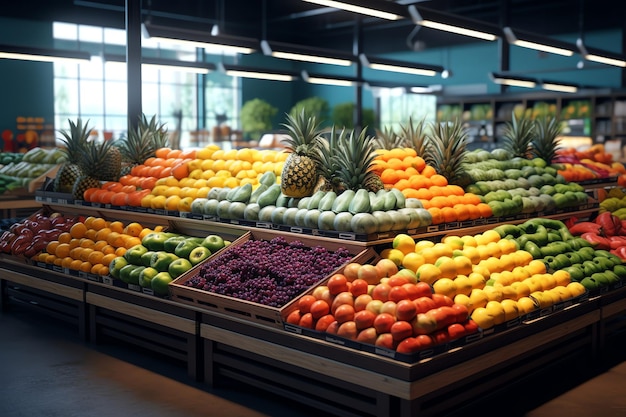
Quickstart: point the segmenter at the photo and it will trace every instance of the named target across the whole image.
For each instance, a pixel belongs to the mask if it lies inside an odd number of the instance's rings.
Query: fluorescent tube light
[[[571,84],[566,84],[557,82],[547,81],[543,80],[540,87],[546,90],[562,92],[570,93],[574,93],[578,91],[578,86]]]
[[[626,67],[626,60],[622,57],[616,55],[606,51],[601,51],[594,49],[589,48],[584,45],[583,40],[579,38],[577,41],[577,46],[583,58],[587,60],[605,64],[610,65],[621,67]]]
[[[334,76],[314,75],[309,74],[307,71],[302,71],[302,79],[307,82],[317,84],[331,85],[348,87],[363,83],[362,81],[355,78]]]
[[[160,43],[172,45],[186,46],[205,49],[208,53],[222,53],[226,52],[230,53],[249,54],[256,50],[256,41],[249,39],[223,35],[217,35],[213,36],[207,33],[177,28],[173,28],[154,25],[147,22],[142,25],[142,30],[144,37]]]
[[[503,31],[507,40],[509,43],[517,46],[565,56],[573,56],[575,47],[564,42],[552,39],[545,39],[536,35],[528,34],[522,34],[519,31],[517,36],[510,27],[504,27]]]
[[[464,18],[460,16],[445,13],[411,5],[409,8],[409,12],[414,23],[418,25],[431,28],[485,40],[492,41],[497,39],[499,30],[496,26],[471,19]]]
[[[401,5],[390,1],[370,0],[344,0],[340,1],[330,0],[303,0],[303,1],[328,7],[340,9],[356,13],[375,17],[388,20],[400,20],[406,17],[404,9]]]
[[[48,49],[31,47],[22,47],[7,45],[0,45],[0,58],[5,59],[22,60],[46,62],[58,62],[81,63],[89,62],[91,58],[90,54],[86,52]]]
[[[440,66],[430,65],[418,63],[404,62],[379,58],[369,58],[364,54],[360,54],[359,57],[363,65],[375,70],[380,70],[393,72],[397,72],[415,75],[430,76],[434,76],[444,71],[444,68]]]
[[[270,56],[283,59],[341,66],[350,66],[354,60],[352,56],[338,52],[333,52],[320,49],[272,42],[271,44],[266,40],[261,40],[261,48],[264,54]]]
[[[532,78],[501,74],[497,73],[490,73],[490,77],[495,83],[503,85],[513,86],[527,88],[533,88],[537,86],[538,80]]]
[[[236,66],[234,65],[219,63],[218,68],[227,75],[237,77],[260,79],[274,81],[291,81],[295,79],[297,75],[286,72],[278,72],[256,68]]]

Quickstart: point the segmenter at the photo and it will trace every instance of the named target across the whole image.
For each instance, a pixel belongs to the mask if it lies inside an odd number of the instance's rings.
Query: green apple
[[[148,248],[147,248],[141,244],[139,244],[130,248],[125,252],[124,256],[129,263],[135,265],[143,265],[142,260],[142,255],[148,252]]]
[[[225,246],[225,242],[223,238],[219,235],[211,234],[212,235],[208,235],[203,241],[201,245],[207,248],[212,252],[210,253],[215,253],[221,249]]]
[[[164,243],[164,245],[163,250],[164,250],[171,253],[175,253],[175,249],[179,243],[185,241],[185,237],[181,235],[177,236],[176,236],[168,238]]]
[[[169,266],[172,262],[179,258],[175,254],[164,251],[156,251],[153,255],[151,259],[150,266],[156,269],[160,272],[168,271]]]
[[[193,267],[193,266],[189,260],[185,258],[178,258],[169,264],[168,271],[172,278],[174,279],[178,277],[186,272]]]
[[[127,264],[127,265],[121,268],[119,272],[119,276],[120,280],[126,283],[130,283],[131,281],[131,273],[140,266],[132,264]]]
[[[167,272],[160,272],[153,277],[150,284],[153,291],[155,295],[165,296],[169,294],[169,283],[173,281],[171,275]]]
[[[186,239],[182,241],[175,247],[174,252],[178,257],[188,259],[192,251],[196,248],[200,246],[200,244],[192,240]]]
[[[147,267],[141,271],[139,279],[139,285],[144,288],[151,288],[151,282],[154,277],[160,272],[154,268],[151,267]]]
[[[201,245],[192,250],[188,257],[188,258],[192,265],[196,265],[203,261],[211,256],[211,251],[207,248]]]
[[[149,250],[153,251],[157,251],[164,250],[164,245],[166,240],[177,235],[172,233],[162,232],[153,232],[147,234],[142,240],[142,244]]]
[[[152,256],[155,252],[156,251],[148,251],[142,255],[141,256],[141,264],[147,267],[151,266],[150,265]]]
[[[136,267],[130,272],[129,277],[128,284],[139,285],[140,283],[140,276],[142,272],[146,267],[142,265],[135,265]]]
[[[118,256],[111,261],[109,265],[109,274],[114,278],[120,279],[120,272],[122,268],[128,265],[128,261],[123,257],[122,256]]]

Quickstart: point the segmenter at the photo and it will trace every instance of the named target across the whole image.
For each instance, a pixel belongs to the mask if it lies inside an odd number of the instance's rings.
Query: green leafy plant
[[[334,105],[332,113],[332,123],[339,128],[354,129],[354,116],[355,104],[352,102],[347,102]],[[362,127],[366,127],[371,130],[375,129],[375,115],[373,109],[362,109]]]
[[[289,113],[292,117],[295,117],[303,111],[307,117],[314,117],[321,124],[322,124],[329,119],[330,108],[327,100],[314,96],[298,101],[291,109]]]
[[[272,130],[272,118],[277,114],[278,109],[263,99],[255,98],[244,103],[240,114],[242,126],[242,131],[247,139],[252,140],[258,140],[265,132]]]

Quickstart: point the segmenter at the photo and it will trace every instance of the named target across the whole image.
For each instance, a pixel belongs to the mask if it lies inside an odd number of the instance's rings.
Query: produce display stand
[[[33,199],[31,194],[27,196],[14,197],[12,198],[8,197],[0,198],[0,218],[3,219],[15,218],[22,215],[27,216],[42,207],[42,203]]]
[[[516,327],[416,363],[408,364],[370,353],[358,351],[333,343],[286,332],[238,319],[217,314],[203,314],[200,332],[204,344],[205,382],[215,387],[223,377],[227,377],[301,401],[337,415],[354,416],[394,416],[437,415],[466,401],[472,400],[556,362],[570,354],[582,350],[597,351],[596,329],[601,317],[597,301],[586,301],[550,315],[544,316]]]
[[[190,378],[198,379],[201,360],[199,353],[200,339],[197,312],[178,303],[136,291],[90,282],[87,287],[85,300],[89,307],[89,333],[91,342],[98,343],[109,337],[157,353],[185,364]]]
[[[85,301],[85,291],[86,281],[53,271],[36,268],[23,261],[17,260],[9,256],[1,256],[0,261],[0,306],[4,312],[8,309],[10,301],[23,303],[40,311],[44,314],[68,323],[76,328],[81,338],[87,340],[87,305]]]
[[[110,339],[162,355],[184,365],[190,378],[216,387],[224,377],[263,389],[336,415],[349,416],[415,416],[438,415],[455,407],[489,394],[570,357],[582,355],[595,363],[610,346],[609,339],[626,325],[626,286],[586,298],[545,315],[540,315],[507,329],[500,329],[468,343],[452,346],[444,352],[409,363],[397,360],[382,353],[357,350],[341,344],[341,340],[318,339],[238,316],[179,302],[172,298],[164,298],[57,270],[45,268],[25,260],[3,255],[0,259],[1,307],[6,310],[11,302],[20,302],[74,325],[83,338],[92,343],[103,343]],[[97,215],[105,218],[164,225],[194,235],[218,233],[237,239],[252,229],[244,226],[189,218],[59,203],[43,203],[51,209],[68,214]],[[501,223],[488,223],[470,228],[440,228],[421,238],[441,237],[451,233],[461,234],[478,233]],[[564,212],[550,218],[562,218],[592,216],[598,208],[591,208]],[[343,241],[322,236],[310,237],[321,244],[339,245]],[[383,244],[386,240],[364,242],[350,241],[356,249]]]

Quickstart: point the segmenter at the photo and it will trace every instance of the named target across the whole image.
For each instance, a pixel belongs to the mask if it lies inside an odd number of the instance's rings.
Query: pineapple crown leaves
[[[391,149],[404,147],[404,143],[402,137],[396,134],[394,130],[388,126],[384,126],[382,130],[380,129],[376,129],[376,137],[373,139],[376,147],[379,149],[385,149],[389,150]]]
[[[363,129],[358,135],[353,131],[343,140],[338,143],[336,155],[334,155],[335,161],[339,168],[337,176],[347,189],[357,190],[364,187],[364,183],[372,176],[376,175],[372,170],[372,164],[377,155],[374,149],[374,139],[366,134],[366,129]]]
[[[302,111],[295,116],[286,113],[287,122],[282,124],[287,130],[289,137],[284,139],[283,143],[288,151],[307,156],[315,155],[316,151],[320,144],[320,125],[316,120],[315,115],[307,116],[304,108]]]
[[[531,150],[531,145],[535,132],[535,123],[530,119],[522,117],[518,119],[516,116],[515,112],[512,112],[512,117],[511,121],[506,123],[503,135],[504,139],[504,144],[503,148],[509,152],[515,157],[529,158]]]
[[[428,137],[426,133],[426,124],[425,117],[414,124],[412,116],[410,117],[408,123],[405,125],[401,125],[401,130],[400,135],[406,147],[411,147],[416,151],[417,155],[422,156],[424,155],[427,144]]]
[[[466,147],[468,135],[462,124],[458,120],[452,123],[435,123],[432,125],[425,152],[424,158],[427,163],[435,168],[437,173],[446,177],[449,183],[456,184],[464,178],[464,161],[467,151]]]
[[[544,116],[535,120],[534,122],[535,128],[534,137],[532,141],[532,153],[534,157],[543,159],[549,164],[553,161],[556,156],[557,152],[560,148],[560,141],[559,137],[562,132],[562,126],[556,118]]]
[[[345,128],[340,132],[336,132],[336,127],[333,125],[327,139],[321,135],[319,145],[316,149],[316,152],[313,157],[316,163],[318,174],[325,178],[328,182],[332,183],[334,178],[336,177],[336,172],[340,169],[333,155],[336,153],[337,145],[339,142],[345,139]]]
[[[103,167],[109,155],[110,150],[114,147],[113,141],[91,140],[93,141],[87,141],[84,150],[84,152],[81,158],[78,162],[79,167],[85,176],[97,178],[101,173]]]
[[[167,129],[161,124],[156,121],[156,116],[153,116],[149,122],[143,113],[139,118],[139,121],[135,129],[129,127],[127,135],[123,136],[116,141],[115,145],[119,148],[125,162],[136,164],[140,164],[150,157],[154,156],[157,149],[168,146]]]
[[[62,150],[66,155],[68,163],[76,163],[80,158],[83,152],[83,150],[93,129],[89,127],[89,120],[83,124],[82,118],[78,118],[76,122],[74,122],[70,119],[68,119],[69,129],[59,130],[62,136],[60,139],[64,145]]]

